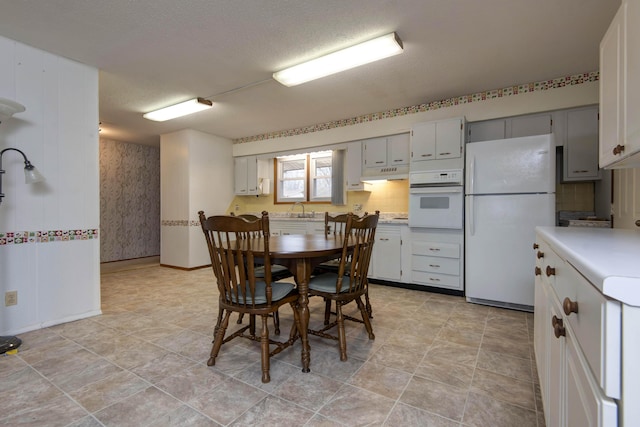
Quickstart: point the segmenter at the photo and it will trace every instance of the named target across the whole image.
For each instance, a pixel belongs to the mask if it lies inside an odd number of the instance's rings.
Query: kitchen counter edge
[[[640,231],[623,229],[613,229],[578,227],[536,227],[536,230],[543,239],[553,246],[560,256],[565,259],[586,277],[602,294],[628,305],[640,307],[640,263],[637,258],[640,253]]]

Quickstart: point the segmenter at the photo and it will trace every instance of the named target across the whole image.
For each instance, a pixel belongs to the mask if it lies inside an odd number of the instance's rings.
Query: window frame
[[[314,203],[331,203],[332,167],[331,165],[331,175],[315,175],[315,162],[321,158],[332,158],[332,151],[322,151],[318,152],[308,153],[297,155],[278,157],[274,158],[274,181],[276,185],[274,187],[274,204],[292,204],[297,202]],[[304,188],[303,197],[287,198],[281,196],[283,193],[283,183],[286,179],[282,177],[283,173],[283,169],[281,165],[288,160],[299,160],[305,159],[304,166]],[[329,187],[329,193],[327,197],[319,197],[313,193],[313,181],[321,179],[328,179]]]

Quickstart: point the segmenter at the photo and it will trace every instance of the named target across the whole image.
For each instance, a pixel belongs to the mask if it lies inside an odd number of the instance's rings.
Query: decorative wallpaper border
[[[89,229],[87,230],[62,230],[40,231],[28,231],[6,232],[0,232],[0,245],[5,245],[31,243],[42,243],[58,241],[88,240],[97,239],[98,237],[98,229]]]
[[[161,226],[183,226],[200,227],[200,224],[201,225],[199,220],[161,220]]]
[[[234,139],[232,143],[236,144],[266,140],[305,134],[364,123],[379,120],[449,107],[456,105],[482,101],[538,91],[542,91],[591,82],[599,81],[599,70],[594,72],[584,73],[542,81],[475,93],[474,94],[445,99],[417,105],[364,115],[346,119],[322,123],[299,128]]]

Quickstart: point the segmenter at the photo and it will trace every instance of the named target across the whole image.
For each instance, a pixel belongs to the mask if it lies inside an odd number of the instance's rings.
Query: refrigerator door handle
[[[469,228],[469,235],[472,236],[475,234],[475,225],[474,204],[474,199],[476,198],[472,196],[467,198],[468,210],[469,216],[468,214]]]
[[[469,166],[469,187],[470,187],[467,194],[475,194],[474,188],[475,180],[475,156],[473,156]]]

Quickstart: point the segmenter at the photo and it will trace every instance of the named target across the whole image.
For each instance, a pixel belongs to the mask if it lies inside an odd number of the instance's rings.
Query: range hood
[[[361,179],[361,181],[386,180],[404,180],[408,179],[409,173],[409,165],[397,165],[399,166],[394,166],[375,168],[363,168]]]

